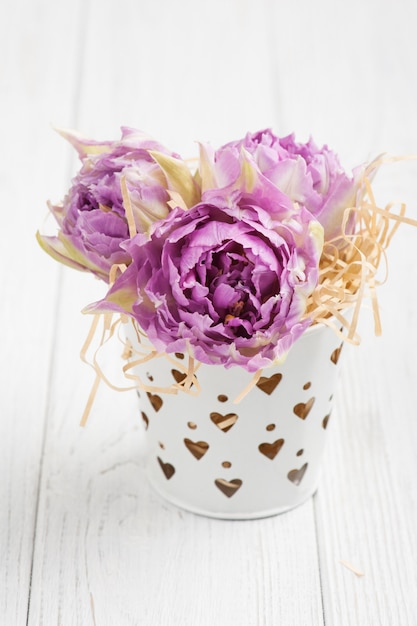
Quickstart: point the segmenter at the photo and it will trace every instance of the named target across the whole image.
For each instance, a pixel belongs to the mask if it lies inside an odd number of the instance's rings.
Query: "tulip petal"
[[[56,128],[54,129],[75,148],[80,158],[85,160],[86,156],[103,154],[111,149],[112,142],[107,141],[103,142],[98,142],[84,136],[77,131],[68,129]]]
[[[69,267],[82,271],[87,271],[85,265],[68,256],[68,252],[62,241],[57,237],[41,235],[39,231],[37,231],[36,238],[42,249],[50,256],[57,261]]]
[[[180,160],[163,153],[155,151],[150,151],[150,155],[154,158],[165,174],[170,190],[180,194],[188,208],[197,203],[199,198],[199,192],[194,179],[186,163]]]

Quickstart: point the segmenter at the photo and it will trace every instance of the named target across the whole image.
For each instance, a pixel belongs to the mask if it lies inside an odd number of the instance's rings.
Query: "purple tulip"
[[[341,166],[336,154],[326,146],[319,148],[312,139],[305,143],[296,143],[293,134],[283,138],[278,138],[268,129],[254,133],[248,133],[244,139],[229,143],[217,150],[214,157],[217,181],[221,178],[225,184],[230,184],[234,175],[233,171],[228,171],[229,179],[225,178],[224,163],[230,153],[243,149],[251,155],[262,173],[266,177],[295,202],[306,207],[318,220],[324,228],[325,242],[340,237],[345,209],[355,206],[359,188],[359,183],[362,167],[355,168],[352,176],[348,176]],[[347,232],[350,233],[354,227],[353,217],[348,221]]]
[[[131,239],[125,246],[133,262],[116,281],[104,300],[87,308],[89,312],[108,310],[126,312],[135,319],[159,352],[189,352],[201,362],[210,364],[239,365],[252,372],[283,359],[291,346],[311,322],[305,318],[306,300],[317,284],[319,260],[322,248],[322,228],[305,207],[295,207],[289,198],[263,177],[259,177],[257,169],[245,159],[241,166],[240,189],[231,187],[226,195],[216,191],[205,193],[204,201],[186,211],[176,208],[163,220],[154,224],[148,237],[139,234]]]
[[[62,204],[49,206],[60,228],[58,236],[52,237],[38,235],[38,241],[47,252],[60,261],[78,269],[87,270],[108,282],[110,269],[113,264],[130,264],[130,255],[122,245],[130,236],[122,189],[122,179],[126,183],[136,232],[146,232],[152,223],[167,216],[171,209],[170,205],[171,199],[170,190],[182,192],[169,184],[169,168],[179,170],[187,179],[192,177],[185,163],[176,155],[169,152],[157,142],[138,131],[123,127],[121,141],[97,142],[87,139],[82,139],[73,132],[61,132],[76,148],[82,161],[82,167],[73,180],[71,187]]]

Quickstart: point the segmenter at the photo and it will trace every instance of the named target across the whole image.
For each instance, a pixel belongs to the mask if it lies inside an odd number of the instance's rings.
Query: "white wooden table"
[[[90,323],[79,310],[102,294],[103,286],[86,275],[57,267],[36,245],[34,234],[46,215],[46,199],[61,199],[77,166],[72,150],[51,129],[51,124],[76,128],[97,138],[117,138],[120,124],[142,128],[179,153],[195,155],[195,140],[210,140],[215,146],[267,126],[282,135],[294,130],[301,141],[311,133],[318,143],[329,143],[349,168],[384,151],[396,154],[417,153],[416,4],[413,0],[296,1],[262,0],[169,1],[111,0],[17,0],[0,8],[0,207],[0,332],[0,625],[15,626],[313,625],[404,626],[417,623],[417,229],[401,227],[389,252],[390,280],[379,291],[384,333],[374,339],[370,312],[364,311],[361,324],[362,346],[347,349],[339,383],[319,492],[305,504],[284,515],[251,522],[215,521],[183,512],[160,501],[147,485],[142,462],[142,431],[134,392],[122,395],[101,387],[85,430],[78,425],[94,376],[78,357]],[[411,216],[417,217],[417,163],[386,166],[377,186],[383,201],[406,199]],[[363,572],[358,577],[342,560]]]

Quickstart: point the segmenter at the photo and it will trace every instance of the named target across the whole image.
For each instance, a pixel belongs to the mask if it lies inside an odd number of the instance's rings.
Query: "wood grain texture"
[[[22,624],[26,622],[43,442],[58,291],[59,268],[51,264],[36,244],[34,235],[47,212],[46,201],[48,194],[56,192],[64,182],[69,163],[60,141],[50,130],[50,123],[57,112],[71,120],[76,80],[76,66],[63,55],[54,55],[50,52],[61,47],[60,20],[65,20],[67,32],[74,38],[68,45],[69,54],[73,53],[76,41],[74,36],[78,23],[77,1],[58,11],[45,2],[30,3],[22,1],[0,9],[1,74],[0,89],[1,113],[0,129],[1,145],[0,203],[3,217],[0,232],[0,254],[2,270],[0,274],[1,307],[0,394],[0,621],[4,624]]]
[[[384,337],[374,339],[370,313],[365,309],[361,323],[362,345],[345,350],[334,410],[329,423],[329,441],[319,491],[313,499],[286,515],[250,522],[225,522],[198,517],[166,504],[149,489],[144,468],[144,442],[136,395],[100,388],[86,429],[78,425],[95,376],[77,355],[91,323],[80,308],[104,295],[104,286],[89,276],[58,267],[37,249],[33,234],[42,223],[46,198],[62,198],[76,165],[73,153],[50,129],[50,124],[75,127],[98,138],[117,137],[120,124],[142,128],[185,156],[196,154],[195,140],[209,140],[215,145],[243,135],[246,131],[272,126],[279,135],[295,130],[301,140],[311,135],[335,148],[349,167],[385,151],[400,154],[417,152],[415,57],[417,49],[414,33],[417,5],[410,0],[336,4],[328,0],[288,2],[242,0],[197,2],[87,0],[83,3],[66,0],[55,7],[46,0],[17,0],[0,18],[0,45],[7,63],[0,65],[1,135],[0,200],[7,213],[7,229],[1,228],[0,321],[2,330],[0,416],[0,623],[9,626],[235,625],[413,625],[416,619],[417,427],[416,351],[417,347],[417,230],[402,226],[389,251],[390,281],[379,290]],[[381,202],[405,198],[416,218],[416,163],[386,166],[374,184]],[[103,359],[111,379],[118,380],[119,345],[114,344]],[[360,578],[340,562],[345,561],[364,573]]]

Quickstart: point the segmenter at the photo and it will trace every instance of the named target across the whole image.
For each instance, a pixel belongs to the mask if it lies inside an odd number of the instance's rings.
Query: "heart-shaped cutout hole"
[[[343,342],[340,346],[333,351],[330,358],[332,362],[336,365],[337,364],[340,357],[341,352],[343,347]]]
[[[226,432],[232,428],[238,419],[238,415],[234,413],[229,413],[225,415],[217,412],[210,413],[210,418],[217,427],[224,432]]]
[[[315,397],[311,397],[306,403],[298,403],[298,404],[294,406],[293,411],[299,418],[305,420],[310,412],[312,408],[315,401]]]
[[[147,395],[150,402],[154,410],[157,412],[159,411],[163,404],[163,401],[161,397],[155,394],[148,392],[147,391]]]
[[[145,429],[147,430],[149,426],[149,419],[146,414],[145,412],[141,411],[141,413],[142,419],[145,425]]]
[[[215,480],[215,483],[219,490],[225,495],[230,498],[239,490],[242,484],[242,480],[238,479],[234,479],[229,481],[220,478]]]
[[[197,460],[200,460],[206,453],[209,448],[209,443],[202,441],[194,442],[188,438],[184,438],[184,443],[189,451],[190,451]]]
[[[187,376],[186,373],[180,371],[175,369],[172,369],[171,372],[173,377],[177,383],[181,383],[186,377]]]
[[[263,443],[259,445],[259,451],[268,458],[272,460],[274,459],[282,447],[284,443],[284,439],[281,438],[272,443]]]
[[[294,469],[289,472],[287,476],[289,480],[297,486],[300,484],[304,476],[308,466],[308,463],[306,463],[299,469]]]
[[[266,394],[271,395],[281,381],[282,377],[282,373],[277,373],[269,377],[261,376],[256,384],[256,386]]]
[[[175,473],[175,469],[173,465],[169,463],[164,463],[158,456],[157,459],[164,474],[167,480],[169,480],[174,474]]]

